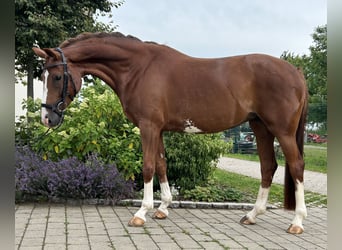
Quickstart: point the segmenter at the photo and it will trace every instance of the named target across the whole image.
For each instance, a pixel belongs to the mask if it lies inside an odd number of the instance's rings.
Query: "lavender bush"
[[[134,193],[134,183],[130,180],[126,181],[122,175],[118,171],[115,165],[111,164],[104,164],[93,155],[89,157],[85,163],[74,157],[55,162],[48,160],[43,160],[42,158],[27,147],[16,147],[15,163],[16,167],[15,179],[16,191],[20,192],[25,195],[32,195],[48,199],[56,197],[61,198],[88,199],[100,198],[105,199],[111,199],[115,202],[127,198],[132,198]]]

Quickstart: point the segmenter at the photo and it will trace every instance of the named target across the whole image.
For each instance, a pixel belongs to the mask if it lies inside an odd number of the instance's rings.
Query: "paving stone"
[[[68,236],[67,241],[68,239],[68,245],[88,245],[89,241],[88,237],[84,236],[80,236],[73,234],[69,234],[73,236]]]
[[[212,242],[200,241],[198,242],[204,249],[209,250],[217,250],[224,249],[224,247],[223,247],[217,242]]]
[[[66,245],[64,244],[45,244],[44,246],[44,250],[64,250],[66,249]]]
[[[43,230],[28,230],[30,231],[26,231],[25,236],[25,238],[43,238],[45,234],[45,231]]]
[[[20,250],[41,250],[42,248],[42,246],[38,245],[40,246],[24,246],[20,247]]]
[[[91,249],[94,250],[112,250],[113,248],[111,244],[112,243],[108,243],[98,242],[96,243],[91,243]]]
[[[43,224],[29,224],[27,227],[27,231],[32,231],[30,230],[34,231],[38,231],[45,230],[46,228],[46,222]]]
[[[209,236],[201,234],[190,234],[191,238],[194,239],[194,240],[199,242],[200,241],[212,241],[213,239]]]
[[[64,243],[65,245],[66,241],[66,237],[64,234],[63,236],[57,235],[48,235],[50,236],[46,236],[45,241],[46,244],[53,243]]]
[[[85,244],[81,245],[68,245],[68,250],[90,250],[90,248],[88,244]]]
[[[127,233],[125,229],[123,228],[115,228],[113,229],[108,229],[108,231],[107,229],[108,235],[113,236],[123,236],[127,235]]]
[[[151,238],[157,243],[174,243],[174,240],[169,236],[165,234],[163,235],[151,235]]]
[[[160,249],[153,241],[144,241],[140,242],[135,242],[135,244],[137,247],[137,249],[155,250]]]
[[[172,243],[168,243],[160,242],[162,243],[158,243],[158,247],[161,249],[166,250],[174,250],[181,249],[177,244],[173,242]]]
[[[136,249],[130,237],[126,236],[118,236],[120,237],[116,237],[112,238],[112,242],[115,248],[117,249],[122,248],[120,249],[125,249],[125,245],[127,248],[134,247],[134,249]]]
[[[226,248],[231,249],[238,249],[242,248],[242,245],[234,240],[232,239],[223,239],[225,240],[221,240],[219,241],[221,245],[222,245]]]
[[[52,228],[52,229],[48,227],[48,229],[46,231],[46,235],[47,237],[52,236],[52,237],[57,236],[65,236],[66,231],[65,230],[64,228],[58,229]]]
[[[66,225],[65,226],[65,222],[59,222],[55,223],[57,222],[51,222],[49,219],[48,223],[48,227],[49,231],[51,229],[58,229],[62,230],[64,229]]]
[[[21,247],[38,246],[42,246],[43,242],[44,242],[44,238],[42,237],[32,238],[28,238],[24,237],[21,243]]]
[[[258,244],[260,243],[254,242],[247,242],[245,243],[241,243],[246,249],[261,250],[268,249],[262,246]]]

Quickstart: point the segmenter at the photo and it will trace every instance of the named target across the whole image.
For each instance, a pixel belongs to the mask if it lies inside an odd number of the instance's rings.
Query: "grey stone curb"
[[[244,209],[248,210],[253,209],[254,205],[254,204],[249,203],[245,203],[223,202],[204,202],[182,201],[172,201],[172,202],[169,207],[174,208],[178,208],[199,209]],[[142,202],[142,200],[136,200],[132,199],[134,200],[126,200],[120,201],[118,205],[123,205],[127,206],[140,207]],[[161,202],[160,200],[157,200],[153,202],[155,207],[159,206]],[[279,207],[272,205],[268,205],[267,208],[270,209],[276,209]]]
[[[242,209],[249,210],[253,209],[254,205],[255,204],[247,203],[221,202],[204,202],[182,201],[172,201],[169,207],[172,208],[176,208],[199,209]],[[70,205],[108,205],[140,207],[142,203],[142,200],[136,199],[126,199],[115,203],[115,201],[108,199],[87,199],[83,200],[67,199],[63,199],[55,198],[50,200],[50,202],[55,203],[62,203]],[[267,205],[267,209],[277,209],[280,207],[273,205]],[[156,207],[161,204],[161,200],[154,200],[154,206]]]

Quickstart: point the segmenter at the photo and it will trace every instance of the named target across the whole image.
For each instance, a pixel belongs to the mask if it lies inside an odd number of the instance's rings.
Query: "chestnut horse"
[[[267,55],[255,54],[213,59],[194,58],[181,53],[167,46],[151,42],[144,42],[132,36],[127,36],[117,33],[85,33],[65,41],[57,48],[33,49],[36,55],[45,59],[45,64],[42,79],[44,83],[44,94],[42,108],[42,122],[50,128],[62,123],[63,112],[81,88],[81,80],[84,75],[90,74],[100,78],[110,86],[118,96],[128,119],[140,128],[143,153],[143,165],[144,195],[141,207],[129,222],[129,226],[142,226],[146,221],[146,213],[153,208],[153,179],[155,172],[158,177],[161,188],[161,204],[152,217],[165,220],[169,213],[167,208],[172,200],[166,172],[166,163],[162,135],[164,131],[173,131],[193,133],[213,133],[228,129],[248,121],[257,138],[258,153],[260,158],[262,179],[254,208],[241,219],[241,224],[254,224],[258,215],[265,212],[271,182],[277,167],[273,145],[274,139],[278,139],[286,159],[286,164],[284,205],[286,209],[295,210],[295,216],[287,232],[295,234],[302,233],[304,229],[302,223],[307,214],[304,197],[303,174],[304,170],[303,151],[303,139],[308,95],[303,73],[285,61]]]

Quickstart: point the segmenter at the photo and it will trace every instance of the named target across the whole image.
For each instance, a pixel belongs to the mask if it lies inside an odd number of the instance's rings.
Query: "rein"
[[[46,66],[42,69],[46,70],[50,68],[59,66],[63,65],[63,85],[62,94],[61,98],[51,105],[50,104],[42,103],[41,106],[45,108],[50,109],[55,113],[62,118],[61,123],[64,117],[64,112],[66,105],[65,106],[65,101],[66,97],[69,97],[72,102],[77,93],[76,91],[76,87],[72,77],[68,70],[66,59],[63,52],[61,48],[57,47],[59,48],[54,49],[61,54],[62,62]],[[68,94],[68,89],[69,75],[71,80],[71,81],[74,92],[74,96],[72,96],[69,92]]]

